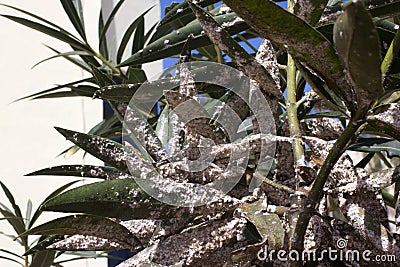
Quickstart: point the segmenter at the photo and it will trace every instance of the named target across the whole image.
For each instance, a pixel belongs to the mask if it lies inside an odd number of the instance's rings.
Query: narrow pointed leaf
[[[108,86],[104,87],[101,89],[96,91],[93,97],[93,98],[97,98],[122,102],[129,103],[137,89],[143,84],[140,83],[136,83],[138,84],[127,84]]]
[[[129,67],[127,72],[128,82],[126,83],[143,83],[147,81],[147,77],[146,74],[143,69],[136,68],[132,67]]]
[[[48,267],[52,266],[56,253],[56,251],[42,251],[35,253],[33,257],[32,262],[30,265],[30,267]]]
[[[23,218],[20,208],[16,203],[14,198],[12,194],[8,188],[0,181],[0,184],[5,194],[9,201],[12,206],[13,209],[16,216],[20,218]]]
[[[124,2],[126,1],[124,0],[120,0],[113,9],[110,14],[106,21],[102,30],[99,35],[99,44],[101,47],[102,42],[106,41],[106,34],[115,16]]]
[[[107,38],[103,38],[105,39],[103,41],[99,43],[99,49],[100,53],[104,58],[109,59],[109,55]],[[104,29],[104,22],[103,13],[103,9],[101,9],[100,11],[99,20],[98,31],[99,37],[99,41],[101,37],[100,36]]]
[[[86,40],[86,35],[84,26],[83,21],[80,16],[77,10],[75,5],[74,5],[73,1],[69,0],[60,0],[63,7],[71,22],[81,37],[85,40]]]
[[[11,251],[3,249],[0,249],[0,253],[1,252],[12,255],[19,258],[23,259],[23,257],[22,256],[15,253]]]
[[[40,16],[34,14],[16,7],[5,4],[0,4],[2,6],[4,6],[15,10],[32,17],[38,20],[43,22],[48,25],[61,31],[72,37],[77,38],[70,33],[64,29],[59,26],[59,25],[52,23],[52,22],[45,19]]]
[[[162,37],[146,46],[143,50],[135,54],[120,64],[119,66],[136,65],[180,54],[186,42],[189,35],[193,34],[194,37],[191,41],[191,48],[194,49],[212,44],[208,37],[202,33],[203,30],[201,26],[197,21],[192,24],[190,24]],[[235,34],[250,28],[246,23],[237,20],[237,16],[234,12],[229,14],[214,17],[218,24],[223,26],[230,34]]]
[[[31,98],[44,94],[56,91],[57,90],[75,85],[80,83],[87,82],[92,80],[92,78],[87,78],[83,79],[65,84],[59,85],[52,88],[41,91],[37,93],[32,94],[18,99],[14,101],[14,102],[22,100],[29,98]]]
[[[50,36],[66,43],[79,50],[80,50],[91,52],[90,48],[78,40],[59,30],[54,29],[36,22],[31,21],[23,18],[7,15],[0,15],[6,18],[28,27],[46,34]]]
[[[388,157],[392,158],[393,157],[400,157],[400,142],[396,140],[385,138],[359,138],[355,144],[351,145],[348,149],[353,151],[366,152],[383,152],[381,151],[387,152],[388,156]]]
[[[73,216],[62,217],[38,226],[27,231],[23,235],[70,235],[79,234],[106,238],[112,241],[126,245],[132,248],[140,244],[139,240],[126,228],[118,223],[107,218],[99,216],[85,215],[71,215]]]
[[[244,212],[244,215],[256,228],[263,240],[268,240],[268,246],[274,249],[279,249],[283,247],[284,243],[285,232],[282,223],[277,214],[261,213],[260,214],[260,210],[263,210],[263,200],[260,200],[250,204],[243,204],[240,209]]]
[[[195,19],[194,13],[193,15],[192,11],[187,2],[183,1],[170,10],[168,13],[166,13],[162,20],[161,20],[159,25],[162,25],[170,23],[170,22],[181,18],[188,15],[189,14],[191,14],[191,21]],[[197,4],[202,7],[206,7],[214,4],[220,1],[221,0],[202,0],[204,1],[199,1]]]
[[[361,2],[355,2],[346,7],[345,12],[338,18],[334,28],[334,41],[339,57],[351,80],[357,94],[358,105],[363,107],[368,106],[371,102],[376,100],[383,92],[382,79],[380,67],[381,63],[380,44],[378,33],[370,15],[365,9]]]
[[[39,206],[39,209],[36,210],[30,221],[29,226],[27,229],[30,229],[40,216],[42,212],[40,209],[41,206],[50,199],[58,195],[69,187],[79,181],[73,181],[62,186],[57,189],[48,196],[46,198]]]
[[[22,266],[25,266],[23,264],[16,260],[8,257],[2,256],[0,256],[0,259],[2,259],[10,261],[18,264]]]
[[[244,20],[256,30],[262,37],[270,40],[275,43],[282,45],[287,45],[289,53],[308,67],[324,79],[328,86],[339,96],[345,101],[347,107],[352,111],[356,110],[354,102],[354,94],[350,85],[347,81],[342,68],[341,63],[331,43],[319,32],[304,21],[280,7],[272,1],[250,0],[226,0],[225,3]]]
[[[8,222],[13,228],[17,234],[17,235],[21,235],[22,233],[26,231],[24,222],[22,217],[18,217],[14,214],[4,209],[1,209],[0,207],[0,213],[5,217]],[[25,237],[21,237],[21,242],[25,245],[27,245],[27,238]]]
[[[91,72],[91,70],[89,66],[85,61],[79,60],[79,59],[68,56],[63,56],[64,58],[77,66],[88,72]],[[50,49],[57,54],[61,54],[62,53],[53,48],[47,45],[45,45],[46,47]]]
[[[139,24],[142,19],[154,6],[152,6],[143,13],[136,19],[132,22],[125,32],[122,39],[117,52],[117,58],[116,56],[117,63],[120,63],[125,50],[128,43],[133,33],[137,28]],[[135,38],[133,41],[135,42]]]
[[[166,35],[172,31],[180,28],[188,24],[192,21],[195,20],[195,16],[190,8],[186,2],[183,1],[177,5],[168,12],[165,15],[158,25],[155,32],[151,38],[149,43],[151,43],[161,38]],[[219,0],[204,0],[197,3],[202,7],[205,7],[219,2]]]
[[[32,98],[30,99],[42,99],[53,98],[70,97],[81,96],[86,97],[90,97],[92,98],[94,94],[98,89],[97,87],[90,86],[84,85],[80,85],[78,86],[74,86],[70,87],[70,91],[65,91],[53,92],[45,94],[40,95]]]
[[[145,37],[145,22],[144,17],[141,17],[136,28],[132,45],[131,54],[134,54],[140,50],[143,49],[145,41],[144,39]]]
[[[42,60],[35,64],[31,67],[32,69],[41,64],[42,63],[55,58],[62,57],[66,58],[70,56],[77,55],[93,55],[85,51],[69,51],[71,52],[58,53],[58,54],[47,58]]]
[[[122,145],[114,141],[108,139],[93,135],[81,133],[60,128],[56,127],[56,130],[59,132],[69,140],[87,152],[98,158],[112,166],[122,171],[127,172],[128,170],[125,160],[126,156],[124,149]]]
[[[125,177],[126,175],[125,173],[121,172],[114,168],[106,166],[77,165],[63,165],[43,169],[25,175],[28,176],[36,176],[40,175],[57,176],[70,176],[85,177],[105,179],[109,180],[114,179],[121,177]]]
[[[104,216],[104,214],[111,218],[117,218],[122,220],[137,219],[147,219],[156,217],[158,218],[170,216],[176,212],[174,207],[162,203],[155,200],[146,194],[139,188],[134,179],[128,178],[94,183],[82,186],[68,191],[56,197],[49,200],[42,208],[42,210],[64,212],[76,212]]]
[[[93,76],[97,82],[97,85],[98,83],[99,87],[103,87],[109,85],[116,84],[108,74],[104,73],[96,67],[91,64],[89,64],[92,69],[92,72]]]

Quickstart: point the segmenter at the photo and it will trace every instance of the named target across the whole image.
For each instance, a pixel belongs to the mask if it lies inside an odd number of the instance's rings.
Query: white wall
[[[28,199],[32,199],[34,210],[46,196],[60,186],[75,179],[58,177],[24,177],[24,174],[43,168],[63,164],[103,164],[97,160],[90,157],[82,158],[82,154],[76,155],[67,160],[62,157],[56,157],[61,151],[72,145],[54,130],[54,126],[80,131],[86,131],[102,119],[102,105],[100,100],[72,98],[11,102],[23,96],[51,87],[55,84],[81,79],[87,75],[70,63],[58,58],[32,69],[33,64],[53,54],[43,44],[50,45],[62,51],[69,51],[68,46],[51,38],[0,17],[0,138],[1,142],[0,165],[0,180],[7,185],[14,195],[24,214]],[[74,31],[62,9],[60,2],[52,0],[29,1],[19,0],[3,0],[2,3],[13,5],[40,15],[70,30]],[[89,40],[97,40],[97,22],[101,1],[83,0],[87,31]],[[140,1],[140,7],[134,7],[139,1],[130,0],[125,3],[120,15],[124,16],[123,23],[118,22],[117,27],[121,27],[135,17],[133,15],[157,0]],[[0,248],[10,250],[22,254],[22,250],[13,240],[0,236]],[[105,259],[65,264],[65,266],[106,266]],[[12,233],[12,229],[3,221],[0,221],[0,232]],[[0,6],[0,14],[18,14],[11,10]],[[159,8],[155,8],[151,15],[153,21],[159,18]],[[38,222],[43,222],[55,217],[55,214],[48,213]],[[154,74],[161,69],[161,64],[153,65],[150,69]],[[0,193],[0,202],[8,204],[4,194]],[[0,259],[0,265],[5,266],[6,262]],[[8,262],[6,266],[13,266]],[[116,29],[117,34],[121,31]]]

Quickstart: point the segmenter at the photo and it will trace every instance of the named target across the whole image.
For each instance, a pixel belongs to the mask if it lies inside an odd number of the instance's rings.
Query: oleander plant
[[[77,165],[57,166],[36,171],[27,175],[71,176],[93,178],[93,182],[63,192],[59,191],[40,206],[40,211],[55,211],[71,214],[37,226],[19,229],[17,233],[21,242],[31,235],[42,236],[34,246],[27,248],[26,255],[39,252],[56,253],[76,251],[106,251],[122,249],[130,250],[134,255],[118,266],[376,266],[363,257],[323,257],[318,260],[295,256],[330,249],[341,249],[345,252],[369,250],[371,260],[377,255],[386,255],[388,260],[379,265],[396,266],[400,256],[399,235],[400,209],[398,203],[399,192],[400,122],[400,56],[400,1],[378,0],[360,0],[348,1],[326,0],[275,1],[265,0],[186,0],[169,6],[164,17],[146,32],[144,25],[146,12],[133,18],[120,43],[113,58],[107,45],[107,31],[124,4],[124,0],[118,2],[108,18],[99,17],[98,50],[87,40],[80,0],[61,0],[61,4],[76,31],[72,33],[45,19],[15,7],[7,6],[31,18],[1,15],[7,19],[41,32],[70,45],[71,51],[61,52],[52,47],[56,57],[62,57],[90,74],[90,78],[71,82],[30,95],[29,99],[64,97],[89,97],[108,104],[114,112],[86,133],[57,127],[57,131],[74,145],[63,152],[71,156],[80,149],[102,160],[105,166]],[[170,205],[156,199],[139,186],[134,176],[150,165],[167,180],[173,180],[178,187],[193,184],[207,184],[224,177],[231,151],[245,146],[251,148],[249,159],[239,182],[227,194],[203,205],[192,207]],[[201,70],[184,67],[191,62],[213,62],[231,67],[241,72],[259,87],[270,108],[277,134],[273,137],[260,134],[261,124],[247,104],[227,87],[189,81]],[[167,80],[178,80],[175,88],[165,91],[145,119],[129,112],[129,103],[139,89],[149,79],[141,65],[165,58],[176,58],[176,74],[167,70],[158,79],[147,82],[159,87]],[[211,117],[185,124],[178,138],[172,132],[169,113],[187,99],[201,104]],[[215,154],[211,165],[199,172],[178,171],[173,159],[176,153],[194,160],[205,140],[214,141],[210,152]],[[242,139],[231,139],[216,121],[222,110],[214,105],[226,106],[235,112],[242,122],[240,127],[248,136]],[[121,139],[127,133],[123,123],[128,113],[144,127],[137,127],[135,134],[145,140],[144,144],[135,143],[127,150]],[[261,146],[267,141],[276,143],[270,170],[261,174],[255,170],[264,162]],[[274,256],[266,257],[267,251],[296,251],[285,261]],[[249,186],[256,179],[259,187],[249,191]],[[2,214],[11,224],[8,211],[2,208]],[[37,266],[58,266],[51,262]],[[338,245],[344,240],[345,246]]]

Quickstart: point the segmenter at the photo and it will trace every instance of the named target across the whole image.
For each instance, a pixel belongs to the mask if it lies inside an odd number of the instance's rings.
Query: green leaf
[[[24,222],[22,217],[18,217],[13,214],[13,213],[1,208],[0,209],[0,213],[5,217],[8,222],[13,228],[17,234],[18,235],[19,235],[26,231]],[[20,238],[23,245],[27,245],[27,239],[26,237],[22,237]]]
[[[33,256],[32,262],[30,265],[30,267],[48,267],[52,266],[56,253],[56,251],[42,251],[35,253]]]
[[[77,165],[63,165],[42,169],[25,175],[28,176],[36,176],[40,175],[57,176],[70,176],[85,177],[105,179],[109,180],[114,179],[121,177],[125,177],[127,175],[121,172],[114,168],[106,166]]]
[[[64,58],[77,66],[88,72],[91,72],[91,70],[88,64],[84,61],[68,56],[63,56],[63,58]],[[57,54],[62,54],[62,53],[55,49],[47,45],[45,45],[46,47],[50,49]]]
[[[329,88],[335,92],[346,104],[349,109],[354,112],[356,109],[354,101],[354,94],[350,85],[347,81],[340,62],[335,50],[330,42],[319,32],[304,21],[280,7],[272,1],[248,0],[226,0],[225,3],[260,34],[264,38],[268,39],[277,44],[283,45],[287,46],[289,53],[316,73],[325,81]]]
[[[105,39],[103,41],[99,43],[99,51],[102,56],[107,59],[109,59],[109,53],[108,49],[107,38],[103,38]],[[101,9],[100,12],[98,24],[98,31],[99,39],[100,41],[100,36],[103,31],[104,27],[103,9]]]
[[[43,22],[48,25],[61,31],[62,32],[66,33],[66,34],[71,36],[75,38],[77,38],[73,36],[73,35],[64,29],[60,27],[60,26],[45,19],[41,17],[27,11],[20,9],[16,7],[5,4],[0,4],[2,6],[4,6],[15,10],[32,17],[38,20]]]
[[[116,59],[117,63],[120,63],[127,45],[133,33],[138,27],[138,26],[144,17],[154,6],[152,6],[144,12],[137,18],[132,22],[125,32],[122,39],[118,49]],[[134,38],[133,42],[137,41]]]
[[[384,4],[371,8],[368,9],[368,10],[373,17],[380,17],[397,14],[398,13],[400,13],[400,3],[399,1],[387,2],[385,0]]]
[[[191,48],[194,49],[212,44],[206,35],[202,34],[202,26],[197,22],[195,22],[162,37],[146,46],[143,50],[136,53],[126,60],[119,64],[121,66],[136,65],[180,54],[186,42],[189,35],[193,34],[194,37],[191,41]],[[222,24],[227,25],[225,28],[230,34],[235,34],[250,28],[247,24],[243,22],[231,23],[238,17],[234,12],[229,14],[214,17],[214,18],[220,26]]]
[[[233,59],[238,66],[240,70],[244,72],[248,77],[258,82],[259,85],[278,99],[282,98],[282,94],[280,88],[278,87],[266,68],[259,63],[255,58],[247,53],[245,49],[240,46],[230,35],[226,30],[221,27],[213,17],[197,5],[190,2],[188,2],[193,11],[198,19],[201,26],[213,42],[217,45],[229,56]]]
[[[39,65],[40,64],[47,61],[55,58],[62,57],[66,58],[70,56],[77,55],[92,55],[92,54],[85,51],[69,51],[71,52],[58,53],[58,54],[47,58],[42,60],[35,64],[31,67],[32,69]]]
[[[48,211],[69,212],[76,212],[104,216],[104,214],[111,218],[117,218],[123,220],[136,219],[165,218],[172,216],[176,213],[176,208],[154,200],[154,199],[146,194],[139,188],[134,179],[128,178],[94,183],[82,186],[68,191],[56,197],[49,200],[41,209]]]
[[[93,98],[98,98],[108,100],[118,101],[120,102],[129,103],[133,96],[137,90],[142,84],[140,83],[136,83],[138,84],[129,84],[113,85],[104,87],[101,89],[96,91],[94,95],[93,94]]]
[[[282,223],[278,215],[274,214],[265,213],[259,212],[264,209],[263,204],[263,200],[259,200],[255,202],[250,204],[243,204],[240,208],[244,215],[256,228],[263,240],[268,240],[268,246],[273,249],[279,249],[283,247],[284,243],[285,231],[283,227]]]
[[[381,64],[381,69],[382,75],[385,77],[388,73],[389,75],[389,70],[393,67],[395,59],[398,57],[398,53],[400,50],[400,30],[398,30],[395,35],[392,41],[390,46],[387,51],[385,56]],[[393,77],[393,75],[390,76]]]
[[[134,54],[140,50],[143,49],[145,41],[144,39],[145,37],[145,22],[144,17],[141,17],[136,28],[132,45],[131,54]]]
[[[15,253],[11,251],[3,249],[0,249],[0,253],[1,252],[12,255],[19,258],[23,259],[23,257],[22,256]]]
[[[56,91],[57,90],[75,85],[80,83],[87,82],[92,80],[92,78],[87,78],[83,79],[65,84],[59,85],[52,88],[41,91],[37,93],[32,94],[18,99],[14,101],[14,102],[22,100],[29,98],[31,98],[44,94]]]
[[[85,215],[74,215],[70,216],[59,218],[31,229],[24,233],[24,235],[71,235],[78,234],[98,237],[105,238],[111,241],[127,246],[127,248],[133,248],[140,244],[140,242],[128,229],[116,222],[107,218],[101,216]]]
[[[92,98],[94,94],[98,89],[99,88],[91,86],[85,85],[81,85],[77,86],[72,86],[70,87],[71,91],[62,91],[49,93],[40,95],[32,98],[32,100],[37,99],[57,98],[66,97],[73,97],[77,96],[84,97],[90,97]]]
[[[180,28],[188,24],[192,21],[195,20],[195,16],[190,8],[187,3],[184,1],[175,6],[168,12],[167,12],[158,25],[155,32],[151,38],[150,43],[151,43],[161,38],[172,31]],[[202,7],[205,7],[219,2],[219,0],[204,0],[197,3]]]
[[[363,152],[383,152],[381,151],[387,152],[388,157],[392,158],[393,157],[400,157],[400,142],[396,140],[385,138],[359,138],[356,143],[348,147],[349,150]]]
[[[115,16],[124,2],[126,1],[124,0],[120,0],[113,9],[110,14],[106,21],[102,30],[99,35],[99,45],[101,48],[102,43],[106,41],[106,34]]]
[[[95,79],[99,87],[103,87],[109,85],[111,85],[115,84],[115,83],[109,74],[104,73],[99,69],[93,65],[89,63],[90,67],[91,67],[93,76]]]
[[[348,117],[341,112],[337,111],[330,111],[328,112],[324,112],[314,113],[308,114],[304,116],[304,119],[319,118],[333,118],[344,119],[348,119]]]
[[[84,26],[82,17],[79,15],[75,5],[74,6],[74,1],[68,0],[60,0],[63,7],[70,20],[77,31],[81,37],[85,40],[86,40],[86,36]]]
[[[146,74],[143,69],[129,67],[127,72],[128,82],[129,83],[143,83],[148,80]]]
[[[16,216],[22,219],[23,217],[19,206],[17,205],[13,196],[9,189],[0,181],[0,184],[5,194],[9,201],[12,206],[13,209]]]
[[[30,221],[29,226],[27,229],[30,229],[40,216],[42,212],[40,209],[41,206],[50,199],[58,195],[66,189],[77,182],[78,181],[73,181],[62,186],[57,189],[48,196],[46,198],[39,206],[39,209],[36,210]]]
[[[64,42],[70,45],[74,48],[80,50],[89,52],[91,51],[90,47],[89,47],[81,42],[77,39],[60,30],[57,30],[36,22],[22,18],[14,16],[8,15],[0,15],[6,18],[35,30],[39,31],[59,40]]]
[[[168,24],[176,20],[181,20],[182,18],[183,17],[190,16],[191,20],[191,21],[195,19],[195,17],[192,11],[187,2],[181,2],[173,8],[167,13],[165,15],[158,25],[163,25]],[[202,7],[206,7],[214,4],[220,1],[221,0],[202,0],[204,1],[199,1],[197,4]]]
[[[331,195],[327,195],[327,210],[328,216],[329,216],[335,219],[340,220],[347,223],[348,221],[333,198],[332,199]]]
[[[355,2],[346,7],[345,11],[337,20],[334,27],[334,41],[339,57],[351,80],[357,94],[358,105],[362,107],[367,106],[378,98],[383,92],[382,77],[380,67],[381,63],[380,44],[378,33],[370,15],[365,9],[361,2]]]
[[[57,127],[55,127],[57,131],[61,133],[64,136],[70,141],[84,150],[89,153],[112,166],[126,173],[128,170],[125,160],[126,157],[124,149],[122,145],[114,141],[108,139],[93,135],[81,133]]]
[[[37,253],[37,252],[46,250],[47,247],[59,241],[64,240],[64,236],[62,235],[53,235],[49,236],[41,236],[35,245],[30,247],[24,254],[23,256],[31,255],[32,254]]]

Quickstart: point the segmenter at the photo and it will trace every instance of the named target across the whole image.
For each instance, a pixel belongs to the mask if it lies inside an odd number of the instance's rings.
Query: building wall
[[[70,98],[43,100],[24,100],[11,103],[18,98],[52,87],[53,85],[80,79],[89,75],[63,59],[55,59],[31,69],[34,64],[54,54],[42,44],[53,46],[62,51],[70,51],[67,45],[4,18],[0,18],[0,135],[1,145],[0,162],[0,180],[8,186],[24,214],[27,201],[31,199],[35,210],[43,199],[58,187],[77,178],[53,177],[27,177],[23,175],[42,168],[64,164],[102,164],[101,162],[89,156],[82,160],[82,152],[68,159],[56,156],[62,151],[72,145],[54,130],[54,126],[80,131],[87,131],[102,119],[102,101],[88,98]],[[13,5],[40,15],[74,32],[73,28],[63,10],[59,1],[49,0],[32,1],[16,0],[3,0],[2,3]],[[124,5],[113,28],[117,41],[121,38],[122,29],[130,22],[150,5],[157,4],[158,0],[128,0]],[[100,9],[101,1],[83,0],[85,20],[89,40],[97,40],[97,22]],[[0,235],[0,248],[9,250],[22,254],[22,250],[15,242]],[[64,264],[66,266],[106,266],[105,259]],[[160,15],[159,7],[157,5],[148,16],[149,23],[157,21]],[[161,64],[157,63],[145,68],[151,73],[156,73],[161,70]],[[0,232],[12,233],[12,230],[4,221],[0,221]],[[38,223],[48,221],[60,214],[46,213]],[[0,6],[0,14],[19,14],[11,10]],[[8,204],[6,197],[0,192],[0,202]],[[6,262],[0,259],[0,265],[4,267]],[[112,0],[102,2],[107,2],[108,6]]]

